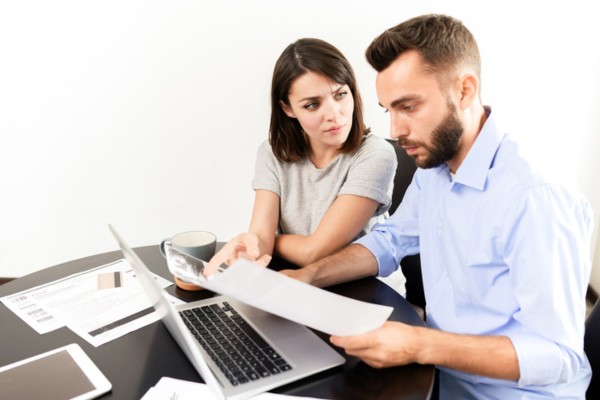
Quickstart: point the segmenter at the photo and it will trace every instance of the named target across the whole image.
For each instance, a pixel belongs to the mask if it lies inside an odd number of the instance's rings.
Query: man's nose
[[[390,137],[394,139],[399,139],[407,137],[409,135],[410,131],[408,124],[400,118],[391,116],[390,121]]]

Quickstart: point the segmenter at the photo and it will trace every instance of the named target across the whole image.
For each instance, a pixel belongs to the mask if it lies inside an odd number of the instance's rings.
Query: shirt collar
[[[490,107],[486,106],[484,108],[487,115],[487,119],[467,155],[458,169],[454,178],[454,182],[474,188],[483,191],[487,177],[488,172],[492,165],[494,157],[499,146],[505,135],[498,130],[495,120]]]

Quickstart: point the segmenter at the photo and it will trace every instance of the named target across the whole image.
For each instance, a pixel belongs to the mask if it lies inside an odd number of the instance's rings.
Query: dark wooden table
[[[94,347],[65,327],[46,334],[40,335],[9,310],[5,305],[0,303],[0,366],[74,342],[79,344],[113,384],[113,391],[101,398],[128,399],[139,399],[164,376],[199,382],[203,381],[160,321],[98,347]],[[377,370],[352,357],[346,357],[346,364],[273,390],[278,393],[332,399],[383,399],[425,399],[430,397],[434,376],[434,367],[413,365]],[[390,287],[375,278],[369,278],[330,287],[330,291],[360,300],[395,307],[390,319],[413,325],[423,325],[422,321],[406,300]],[[45,269],[22,277],[0,286],[0,298],[5,296],[123,258],[120,250],[84,258]],[[135,249],[144,262],[156,273],[168,279],[172,279],[157,246],[148,246]],[[191,301],[212,296],[210,291],[186,292],[171,285],[166,291],[185,301]],[[273,266],[276,270],[282,261],[275,259]],[[328,335],[317,332],[327,342]]]

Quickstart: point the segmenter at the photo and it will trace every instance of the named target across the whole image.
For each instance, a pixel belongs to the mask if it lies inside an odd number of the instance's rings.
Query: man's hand
[[[246,259],[260,266],[267,266],[271,259],[270,254],[260,254],[260,250],[259,239],[257,235],[250,233],[242,233],[231,240],[211,259],[204,270],[204,275],[209,276],[216,272],[219,266],[223,264],[230,265],[237,260],[241,258]]]
[[[397,322],[388,321],[379,328],[361,335],[342,337],[332,336],[330,340],[334,345],[344,348],[347,354],[359,358],[369,365],[376,368],[404,365],[411,363],[434,365],[440,366],[472,374],[507,380],[518,381],[520,376],[520,370],[517,355],[511,340],[507,336],[473,335],[451,333],[429,328],[412,326]]]
[[[417,361],[419,351],[421,347],[418,330],[419,328],[397,322],[393,322],[387,321],[379,328],[361,335],[349,336],[344,337],[336,336],[332,336],[330,340],[332,344],[345,349],[346,353],[351,356],[355,356],[374,368],[382,368],[409,364]]]

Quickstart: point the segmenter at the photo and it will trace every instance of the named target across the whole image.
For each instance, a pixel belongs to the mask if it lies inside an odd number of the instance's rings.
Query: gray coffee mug
[[[215,253],[217,240],[215,235],[212,233],[204,231],[189,231],[177,234],[162,241],[160,245],[160,250],[164,258],[166,258],[164,247],[165,243],[170,243],[175,249],[190,255],[201,260],[208,261],[213,257]]]

